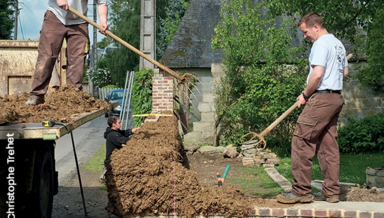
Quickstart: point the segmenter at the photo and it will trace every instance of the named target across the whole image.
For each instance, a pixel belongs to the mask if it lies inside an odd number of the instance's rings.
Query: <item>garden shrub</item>
[[[381,113],[373,116],[365,117],[364,119],[358,120],[352,117],[348,117],[349,124],[345,126],[340,127],[338,131],[338,138],[339,148],[341,153],[351,153],[356,154],[361,153],[383,151],[384,147],[384,115]]]
[[[151,112],[152,110],[152,82],[153,70],[149,69],[143,69],[135,73],[135,76],[133,85],[132,94],[132,100],[133,114],[147,114]],[[146,117],[134,117],[135,124],[135,128],[136,127],[140,126],[144,121]]]

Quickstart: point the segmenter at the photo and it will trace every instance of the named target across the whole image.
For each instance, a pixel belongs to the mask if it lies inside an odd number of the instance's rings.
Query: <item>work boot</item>
[[[24,104],[31,105],[35,105],[42,104],[44,103],[44,99],[42,98],[37,99],[37,98],[30,97],[29,100]]]
[[[309,203],[313,200],[313,196],[312,195],[308,196],[298,196],[290,192],[282,194],[281,194],[277,196],[277,201],[281,203],[299,203],[297,202],[304,203]]]
[[[313,196],[315,201],[326,201],[330,203],[335,203],[339,202],[339,198],[337,197],[326,197],[319,192],[317,193],[312,193]]]

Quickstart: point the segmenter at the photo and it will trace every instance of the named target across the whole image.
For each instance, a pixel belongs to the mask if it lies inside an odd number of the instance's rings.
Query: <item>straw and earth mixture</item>
[[[138,133],[134,134],[122,149],[113,152],[106,176],[107,182],[109,203],[107,209],[118,216],[122,216],[149,212],[154,214],[175,212],[179,215],[183,215],[190,217],[200,214],[208,215],[215,213],[225,214],[226,216],[235,215],[242,217],[248,215],[248,211],[254,204],[256,200],[245,199],[243,191],[232,186],[228,185],[221,187],[213,187],[209,188],[197,180],[195,172],[188,169],[188,164],[177,129],[177,121],[175,117],[160,117],[157,123],[147,122],[142,125]]]
[[[101,101],[90,96],[84,91],[78,89],[72,85],[66,85],[59,88],[58,90],[46,95],[44,104],[34,105],[26,105],[25,103],[30,97],[29,93],[24,92],[20,95],[7,95],[2,98],[0,96],[0,108],[2,108],[0,115],[0,124],[7,123],[39,123],[46,119],[51,119],[57,122],[67,122],[73,124],[73,115],[91,111],[105,109],[110,110],[110,104],[106,102]]]

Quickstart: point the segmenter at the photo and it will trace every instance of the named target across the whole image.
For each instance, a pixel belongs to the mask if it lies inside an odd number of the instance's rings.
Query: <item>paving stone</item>
[[[285,214],[283,209],[277,208],[279,209],[273,209],[272,212],[272,216],[280,217],[284,217]]]
[[[373,215],[369,212],[360,212],[359,217],[362,218],[371,218],[372,216]]]
[[[357,217],[357,212],[355,211],[345,211],[344,213],[344,217],[348,218],[352,218],[353,216],[353,218]]]
[[[325,210],[315,210],[315,217],[327,217],[327,211]]]
[[[296,209],[287,209],[287,216],[298,217],[299,215],[299,211]]]
[[[301,212],[301,216],[304,217],[312,217],[312,210],[303,209],[299,212]]]
[[[208,146],[203,146],[198,149],[198,150],[203,153],[223,153],[224,151],[224,147],[220,147]]]
[[[338,211],[332,210],[330,211],[329,212],[329,217],[341,217],[341,211],[336,210]]]
[[[269,208],[265,209],[264,208],[260,208],[259,211],[259,215],[262,216],[270,216],[270,209]]]
[[[374,218],[384,218],[384,213],[374,213]]]

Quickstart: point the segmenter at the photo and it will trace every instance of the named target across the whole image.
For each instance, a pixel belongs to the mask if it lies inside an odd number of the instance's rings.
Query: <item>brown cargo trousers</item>
[[[314,93],[306,104],[305,108],[300,115],[297,122],[292,141],[292,149],[291,153],[292,163],[292,171],[294,182],[292,186],[292,193],[298,196],[307,196],[311,194],[312,161],[316,151],[317,156],[324,179],[323,187],[321,193],[324,196],[329,197],[333,196],[338,197],[340,191],[339,178],[339,168],[340,164],[339,147],[337,141],[337,120],[344,104],[344,100],[341,94],[333,93]]]
[[[52,71],[56,60],[60,52],[64,38],[67,40],[67,49],[68,63],[66,81],[67,84],[74,84],[77,88],[82,89],[82,81],[84,70],[84,64],[86,56],[89,51],[88,24],[86,23],[75,25],[63,25],[51,11],[47,11],[44,16],[44,20],[39,41],[38,52],[38,56],[32,83],[32,90],[30,93],[31,97],[39,99],[39,98],[43,98],[47,91],[50,80],[52,75]]]

